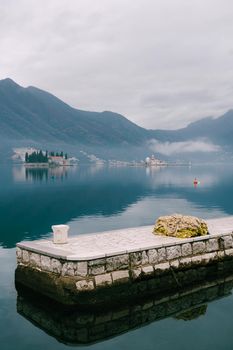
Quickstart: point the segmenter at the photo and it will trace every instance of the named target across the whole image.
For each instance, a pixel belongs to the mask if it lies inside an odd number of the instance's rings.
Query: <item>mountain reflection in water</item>
[[[70,235],[127,227],[152,224],[158,216],[177,212],[199,216],[205,218],[216,217],[233,214],[231,199],[233,195],[232,179],[233,175],[233,168],[209,167],[170,167],[153,170],[142,167],[138,168],[115,168],[88,166],[48,169],[29,169],[18,166],[11,167],[3,166],[0,173],[0,211],[1,231],[0,244],[4,247],[14,247],[16,242],[28,239],[42,238],[48,235],[51,230],[51,225],[68,223],[71,227]],[[192,180],[195,176],[201,180],[201,185],[194,189]]]
[[[14,272],[16,267],[15,248],[16,242],[26,239],[39,239],[50,235],[51,225],[61,223],[70,225],[70,235],[152,224],[158,216],[176,212],[210,218],[233,215],[232,199],[233,195],[233,167],[229,165],[207,165],[187,167],[170,167],[157,169],[133,168],[117,168],[80,166],[67,169],[67,176],[50,178],[41,180],[39,175],[25,177],[25,167],[0,165],[0,218],[1,222],[0,243],[0,322],[1,328],[0,337],[2,350],[48,349],[53,350],[65,350],[68,346],[57,342],[56,339],[70,344],[100,341],[109,337],[114,338],[88,346],[92,350],[146,349],[181,350],[185,349],[196,350],[204,349],[221,350],[231,350],[233,346],[232,323],[233,296],[222,297],[231,292],[231,282],[227,280],[206,286],[201,293],[197,290],[192,290],[191,294],[173,295],[173,299],[155,300],[148,299],[118,310],[83,312],[76,309],[63,309],[50,302],[44,303],[32,295],[19,292],[17,302],[18,314],[15,305],[17,296],[14,286]],[[202,182],[195,190],[192,182],[195,176]],[[118,337],[119,332],[126,332]],[[77,349],[83,346],[76,345]]]

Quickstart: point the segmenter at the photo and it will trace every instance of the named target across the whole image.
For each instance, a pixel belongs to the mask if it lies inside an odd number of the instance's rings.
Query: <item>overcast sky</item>
[[[78,109],[98,111],[109,110],[118,112],[140,125],[149,128],[180,128],[195,120],[209,115],[217,116],[233,107],[233,0],[40,0],[0,0],[0,79],[9,77],[24,86],[32,85],[47,90]]]

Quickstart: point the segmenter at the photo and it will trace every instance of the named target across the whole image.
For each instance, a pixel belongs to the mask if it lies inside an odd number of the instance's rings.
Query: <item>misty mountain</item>
[[[198,139],[204,139],[208,140],[213,143],[224,147],[233,146],[233,139],[232,135],[233,131],[233,110],[230,110],[222,116],[217,118],[208,117],[189,124],[187,127],[181,129],[175,130],[151,130],[150,133],[151,138],[154,138],[163,142],[179,142]]]
[[[232,151],[233,141],[232,135],[233,131],[233,109],[217,119],[209,117],[192,123],[184,128],[176,130],[148,130],[140,127],[123,116],[119,114],[107,111],[101,112],[90,112],[73,108],[50,93],[31,86],[24,88],[10,79],[0,80],[0,136],[1,140],[0,149],[5,151],[4,145],[6,141],[11,147],[35,145],[47,147],[51,145],[62,145],[63,149],[74,151],[79,146],[85,146],[87,151],[96,151],[98,156],[105,154],[107,158],[115,157],[126,158],[126,154],[130,159],[140,159],[154,151],[160,153],[150,147],[150,141],[154,140],[161,143],[174,143],[187,141],[204,140],[218,146],[223,150]],[[161,152],[162,157],[165,155]]]
[[[50,142],[63,141],[67,143],[74,144],[105,145],[109,144],[113,145],[128,144],[134,145],[141,144],[146,141],[147,135],[144,129],[138,126],[119,114],[106,111],[101,113],[84,111],[74,109],[51,94],[31,86],[26,88],[20,86],[10,79],[5,79],[0,81],[0,136],[16,140],[20,140],[25,139],[29,140]]]

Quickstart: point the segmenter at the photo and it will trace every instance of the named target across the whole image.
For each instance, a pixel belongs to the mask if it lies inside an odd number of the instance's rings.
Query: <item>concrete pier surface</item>
[[[64,304],[76,304],[84,306],[117,302],[121,299],[125,299],[158,293],[165,291],[179,289],[185,286],[228,273],[233,271],[233,216],[224,218],[207,220],[209,235],[186,239],[160,236],[152,234],[153,226],[138,227],[70,237],[66,244],[54,244],[52,240],[41,240],[30,242],[22,242],[17,244],[17,258],[16,281],[30,288],[40,292]]]
[[[187,239],[162,236],[153,234],[154,225],[148,225],[150,226],[145,226],[114,230],[89,234],[84,234],[74,237],[70,237],[66,244],[53,244],[52,239],[22,242],[17,244],[18,247],[24,249],[37,253],[44,254],[53,257],[62,259],[75,261],[82,260],[89,260],[128,253],[136,251],[141,251],[153,248],[172,245],[178,243],[190,242],[204,238],[202,237]],[[208,227],[209,233],[211,236],[225,234],[233,232],[233,216],[216,219],[206,220]]]

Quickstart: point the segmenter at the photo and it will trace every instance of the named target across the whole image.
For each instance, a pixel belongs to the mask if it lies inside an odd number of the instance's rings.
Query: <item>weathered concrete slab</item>
[[[208,220],[206,220],[208,227],[209,233],[213,235],[214,234],[218,234],[231,233],[233,230],[233,216],[229,216],[227,217],[219,218]]]
[[[64,244],[53,244],[52,239],[22,242],[16,245],[20,248],[57,258],[74,261],[77,260],[91,260],[111,256],[150,249],[182,243],[186,243],[201,240],[203,240],[205,236],[188,239],[182,239],[160,236],[152,234],[154,226],[150,226],[136,227],[132,228],[109,231],[98,233],[80,235],[69,238],[68,243]],[[206,220],[208,225],[210,235],[215,236],[227,234],[233,232],[233,216],[225,218]]]

